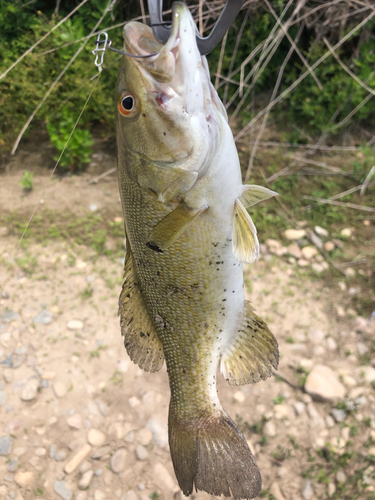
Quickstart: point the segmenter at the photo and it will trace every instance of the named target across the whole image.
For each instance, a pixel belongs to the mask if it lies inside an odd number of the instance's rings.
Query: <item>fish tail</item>
[[[189,421],[177,418],[171,408],[169,416],[169,441],[172,460],[175,472],[180,488],[186,496],[190,495],[194,488],[216,496],[223,495],[227,497],[232,496],[237,499],[253,499],[260,494],[262,483],[261,476],[254,457],[244,437],[230,417],[223,411],[204,415],[197,419]]]

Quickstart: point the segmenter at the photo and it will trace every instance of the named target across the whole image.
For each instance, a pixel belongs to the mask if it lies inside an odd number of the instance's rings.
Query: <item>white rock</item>
[[[314,229],[315,233],[319,235],[320,236],[324,237],[328,237],[329,235],[328,231],[325,229],[319,226],[315,226]]]
[[[87,438],[89,443],[93,446],[103,446],[106,441],[106,435],[102,432],[99,430],[92,428],[88,430]]]
[[[283,232],[286,239],[291,241],[300,239],[306,236],[306,231],[302,229],[298,230],[294,229],[289,229]]]
[[[325,350],[323,346],[321,345],[316,345],[315,347],[314,345],[313,352],[314,356],[323,356],[325,354]]]
[[[368,383],[371,383],[375,381],[375,368],[368,366],[359,366],[356,370],[357,375]]]
[[[53,384],[53,389],[56,396],[56,397],[60,398],[66,395],[67,391],[67,387],[66,386],[63,382],[59,381],[58,381]]]
[[[329,241],[328,241],[324,243],[324,247],[327,252],[332,252],[335,248],[335,244],[333,242]]]
[[[355,319],[355,329],[360,332],[366,333],[368,327],[368,323],[366,319],[360,316],[357,316]]]
[[[243,403],[245,401],[246,397],[243,391],[240,390],[235,393],[234,393],[233,397],[236,402]]]
[[[148,457],[148,453],[146,449],[141,445],[137,445],[135,449],[135,454],[137,459],[140,461],[146,460]]]
[[[334,402],[343,398],[346,392],[345,388],[341,383],[337,374],[332,369],[327,366],[318,364],[314,366],[310,373],[308,374],[305,385],[305,391],[318,401]]]
[[[75,414],[67,418],[67,422],[69,426],[70,427],[74,429],[81,429],[83,421],[82,420],[82,416],[79,414]]]
[[[318,250],[315,247],[311,246],[304,246],[306,247],[302,248],[302,255],[306,260],[310,260],[315,256],[318,254]]]
[[[275,424],[271,421],[267,421],[264,426],[263,431],[266,436],[273,437],[276,435],[276,429]]]
[[[74,319],[72,320],[70,320],[67,324],[67,328],[70,330],[80,330],[82,329],[84,325],[82,321]]]
[[[39,381],[37,379],[33,378],[33,379],[29,380],[23,389],[21,393],[21,400],[26,401],[30,401],[36,398],[39,385]]]
[[[122,471],[125,467],[126,460],[127,454],[126,450],[123,448],[119,448],[112,456],[110,462],[111,468],[113,472],[118,473]]]
[[[340,235],[345,238],[349,238],[351,237],[353,232],[351,228],[345,228],[340,231]]]
[[[94,493],[94,500],[105,500],[105,494],[101,491],[97,489],[96,489]]]
[[[176,483],[166,468],[160,463],[156,463],[153,468],[153,478],[154,482],[159,488],[163,490],[165,489],[171,492],[176,489]]]
[[[357,350],[360,355],[363,355],[367,353],[368,351],[368,347],[364,344],[360,342],[357,345]]]
[[[322,343],[325,337],[325,333],[322,330],[310,328],[308,335],[309,335],[309,338],[314,344],[319,345]]]
[[[339,470],[336,474],[336,479],[338,483],[344,483],[346,480],[347,479],[345,473],[341,470]]]
[[[140,399],[134,396],[130,398],[129,398],[128,402],[131,407],[133,408],[141,404],[141,403]]]
[[[134,491],[130,490],[128,491],[122,495],[120,500],[138,500],[138,496],[137,495]],[[148,496],[147,498],[149,498]]]
[[[313,491],[312,489],[310,480],[306,480],[302,492],[302,496],[304,500],[309,500],[311,499],[313,495]]]
[[[292,243],[287,247],[288,253],[292,256],[297,259],[299,259],[302,257],[302,253],[298,245],[294,243]]]
[[[335,340],[331,337],[328,337],[326,340],[327,349],[331,351],[333,351],[337,349],[337,344]]]
[[[89,486],[94,473],[93,470],[87,470],[82,476],[78,484],[79,489],[84,490]]]
[[[47,454],[47,450],[44,448],[40,447],[35,450],[35,455],[41,457],[46,455]]]
[[[158,448],[163,448],[168,446],[168,430],[167,426],[165,422],[161,421],[156,417],[152,417],[147,422],[146,426],[152,433],[154,442]]]
[[[288,410],[286,406],[281,404],[279,405],[275,405],[273,412],[274,411],[275,418],[279,420],[288,417]]]
[[[325,422],[324,424],[324,420],[320,415],[313,403],[309,403],[308,405],[307,403],[307,412],[309,416],[310,419],[313,423],[316,428],[324,428]]]
[[[333,496],[336,491],[336,487],[334,483],[330,482],[328,485],[328,496],[331,497]]]
[[[297,416],[301,415],[305,410],[305,404],[302,402],[295,402],[294,404],[293,402],[293,407]]]
[[[14,479],[15,483],[20,487],[26,489],[30,489],[35,485],[36,479],[36,478],[33,472],[29,471],[20,471],[15,474]]]
[[[305,267],[309,266],[309,262],[305,259],[302,259],[302,258],[297,261],[299,262],[297,262],[299,267]]]
[[[149,429],[145,428],[143,428],[139,430],[137,434],[137,439],[140,444],[144,446],[147,446],[152,440],[152,433]]]

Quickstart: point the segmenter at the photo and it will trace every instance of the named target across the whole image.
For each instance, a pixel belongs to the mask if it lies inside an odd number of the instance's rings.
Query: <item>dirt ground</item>
[[[12,168],[0,177],[0,212],[3,219],[0,238],[0,497],[8,499],[76,499],[113,500],[180,499],[167,444],[168,381],[165,366],[156,374],[145,373],[128,359],[120,335],[117,302],[121,287],[124,251],[121,238],[108,233],[100,248],[45,232],[45,238],[34,239],[32,222],[29,237],[17,248],[19,237],[11,228],[11,222],[38,207],[36,215],[55,214],[57,220],[73,223],[79,218],[100,215],[102,227],[122,227],[116,175],[109,175],[95,184],[86,183],[96,174],[114,166],[114,157],[98,152],[87,174],[54,180],[47,184],[47,176],[36,169],[33,192],[25,196],[19,184],[22,172]],[[345,308],[347,289],[303,273],[294,262],[273,255],[265,245],[260,260],[252,266],[245,266],[247,297],[277,337],[281,355],[279,375],[257,385],[234,388],[219,380],[219,394],[223,405],[245,434],[254,453],[263,477],[263,497],[276,500],[361,499],[374,499],[375,399],[372,385],[375,380],[371,347],[375,323]],[[334,379],[332,396],[323,401],[305,385],[306,379],[318,365],[329,366]],[[33,157],[18,155],[18,162],[40,164],[43,159],[36,149]],[[190,497],[198,500],[215,498],[198,492]],[[328,378],[322,382],[327,387],[333,382]],[[36,233],[41,220],[36,217]]]

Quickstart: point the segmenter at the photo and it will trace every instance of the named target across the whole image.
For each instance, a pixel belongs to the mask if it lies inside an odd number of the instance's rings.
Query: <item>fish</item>
[[[169,445],[174,470],[181,490],[187,497],[196,489],[218,496],[223,495],[243,499],[254,499],[261,491],[261,474],[246,440],[220,402],[217,391],[217,370],[234,386],[266,380],[278,366],[279,355],[277,341],[263,320],[256,315],[251,305],[244,297],[243,263],[252,263],[259,255],[259,246],[256,229],[246,208],[276,195],[273,191],[258,185],[243,185],[238,155],[224,107],[211,83],[207,60],[199,52],[196,41],[196,27],[187,5],[175,1],[172,10],[172,23],[170,35],[165,45],[158,43],[148,25],[130,21],[124,28],[124,48],[126,53],[144,58],[122,56],[116,88],[116,124],[119,190],[123,208],[126,239],[124,281],[119,300],[120,324],[126,350],[132,361],[145,371],[156,373],[166,361],[171,395],[168,420]]]

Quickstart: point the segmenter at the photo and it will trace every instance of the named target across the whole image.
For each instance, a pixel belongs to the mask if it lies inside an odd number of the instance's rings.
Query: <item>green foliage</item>
[[[21,187],[27,192],[30,192],[33,188],[33,173],[27,172],[29,171],[24,171],[22,178],[20,182]]]

